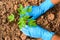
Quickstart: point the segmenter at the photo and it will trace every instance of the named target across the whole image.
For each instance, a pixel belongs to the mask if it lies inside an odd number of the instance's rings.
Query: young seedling
[[[18,9],[19,15],[24,14],[26,13],[26,9],[24,9],[24,7],[22,5],[21,3]]]
[[[18,24],[20,29],[22,29],[22,26],[23,28],[26,24],[27,19],[29,19],[29,16],[24,16],[20,18],[19,19]]]
[[[24,28],[26,24],[26,20],[27,22],[29,20],[28,24],[30,27],[35,26],[36,26],[36,24],[35,20],[30,19],[30,16],[25,13],[29,12],[28,13],[32,11],[32,6],[27,7],[23,8],[23,7],[20,3],[20,8],[19,6],[18,10],[20,17],[18,23],[20,30],[23,26]]]
[[[31,12],[32,10],[32,6],[30,6],[26,7],[25,9],[21,3],[18,9],[19,15],[24,14],[26,14],[26,12]]]
[[[23,28],[26,24],[26,20],[25,22],[24,18],[19,18],[19,20],[18,24],[20,29],[22,29],[22,26]]]
[[[14,20],[14,15],[12,14],[9,16],[8,17],[9,22],[15,21]]]
[[[28,25],[31,27],[33,26],[34,28],[36,25],[36,20],[29,19]]]

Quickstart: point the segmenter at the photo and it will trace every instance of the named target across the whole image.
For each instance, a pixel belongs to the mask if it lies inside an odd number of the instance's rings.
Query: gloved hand
[[[53,32],[50,32],[37,25],[36,27],[29,27],[27,24],[25,27],[20,30],[26,35],[34,38],[42,38],[44,40],[51,40],[54,34]]]
[[[37,25],[36,27],[29,27],[27,24],[25,27],[21,29],[22,32],[28,36],[36,38],[42,38],[44,40],[51,40],[53,35],[55,34],[52,32],[50,32],[44,29]],[[37,6],[32,6],[32,12],[26,14],[30,14],[28,15],[32,16],[32,19],[36,19],[37,18],[43,14],[48,10],[54,6],[54,4],[50,1],[52,0],[48,0],[44,1],[41,5]]]
[[[43,14],[48,10],[54,6],[54,4],[50,1],[52,0],[46,0],[38,6],[32,6],[32,12],[28,13],[28,12],[25,14],[32,16],[33,19],[36,19]],[[30,6],[25,7],[28,8]]]
[[[52,0],[47,0],[42,3],[37,7],[38,6],[33,6],[32,11],[31,13],[33,17],[32,18],[32,19],[36,19],[43,14],[48,10],[52,8],[54,5],[51,1]]]

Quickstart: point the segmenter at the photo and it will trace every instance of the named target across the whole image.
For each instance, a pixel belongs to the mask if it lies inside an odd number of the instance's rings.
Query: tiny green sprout
[[[31,12],[32,10],[32,6],[29,6],[27,10],[27,12]]]
[[[21,15],[26,14],[27,10],[26,12],[26,9],[22,9],[20,12],[20,14],[23,14]]]
[[[20,29],[22,29],[22,26],[23,28],[26,24],[26,20],[25,22],[24,18],[19,18],[19,20],[18,24]]]
[[[24,20],[28,21],[26,20],[28,20],[30,16],[24,16]]]
[[[36,26],[36,22],[35,21],[37,20],[33,20],[29,18],[31,17],[27,14],[25,13],[28,13],[32,11],[32,6],[26,7],[24,9],[21,3],[20,6],[18,9],[18,10],[20,17],[18,21],[19,28],[22,29],[22,27],[25,27],[27,21],[29,20],[29,22],[27,23],[29,26],[30,27]]]
[[[23,9],[23,5],[21,3],[19,6],[20,11],[21,10]]]
[[[36,21],[35,23],[36,20],[29,19],[28,25],[31,27],[34,26],[36,26]]]
[[[19,13],[20,16],[20,12],[21,12],[23,8],[22,4],[20,4],[18,9],[17,10]]]
[[[14,15],[12,13],[9,17],[8,15],[8,19],[10,22],[14,21]]]
[[[24,16],[21,18],[19,18],[18,24],[20,29],[22,29],[22,27],[25,27],[27,19],[29,19],[29,16]]]
[[[19,13],[19,15],[24,14],[27,12],[27,9],[22,6],[24,5],[20,4],[19,8],[17,10]]]

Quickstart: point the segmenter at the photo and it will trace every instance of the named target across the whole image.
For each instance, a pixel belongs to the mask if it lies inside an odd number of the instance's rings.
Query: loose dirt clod
[[[24,34],[21,35],[22,40],[26,40],[26,37],[28,37]]]
[[[51,14],[48,15],[48,20],[54,20],[55,15],[51,13]]]

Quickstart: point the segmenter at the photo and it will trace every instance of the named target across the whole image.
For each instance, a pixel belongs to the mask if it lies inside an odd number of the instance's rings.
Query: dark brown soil
[[[19,4],[23,4],[24,6],[31,5],[38,5],[44,0],[0,0],[0,40],[40,40],[42,39],[37,39],[31,38],[23,34],[20,30],[17,24],[19,16],[17,12],[17,8],[19,7]],[[37,24],[38,24],[45,28],[46,29],[50,30],[48,31],[53,31],[57,33],[58,34],[60,34],[60,4],[57,5],[53,8],[51,9],[47,12],[45,12],[47,13],[43,15],[37,19]],[[7,18],[12,12],[15,16],[15,20],[13,22],[9,22]]]

